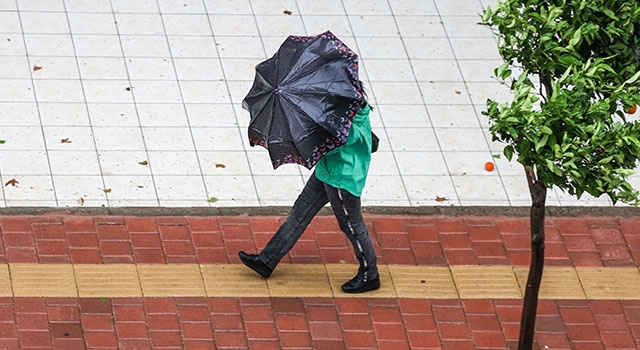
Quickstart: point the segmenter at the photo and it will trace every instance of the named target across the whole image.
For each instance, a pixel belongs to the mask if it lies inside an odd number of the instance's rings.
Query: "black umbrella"
[[[321,157],[333,149],[346,143],[354,115],[364,102],[361,84],[358,75],[358,56],[335,36],[328,31],[320,35],[307,37],[291,36],[287,38],[273,57],[257,65],[255,79],[251,89],[243,101],[243,107],[250,112],[251,119],[248,130],[250,145],[258,144],[268,149],[274,169],[285,163],[297,163],[311,169]]]

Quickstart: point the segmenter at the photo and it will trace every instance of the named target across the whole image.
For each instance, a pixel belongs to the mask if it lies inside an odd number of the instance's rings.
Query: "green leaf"
[[[0,144],[5,144],[6,142],[6,140],[0,140]]]
[[[215,197],[210,197],[212,198],[208,199],[209,204],[210,203],[214,203],[218,201],[219,200]]]
[[[503,152],[507,160],[511,161],[512,158],[514,153],[514,149],[510,144],[503,149]]]
[[[145,160],[143,161],[138,162],[138,164],[145,166],[149,164],[148,161]]]
[[[553,133],[552,129],[546,126],[547,125],[542,125],[540,128],[541,132],[544,134],[548,135],[552,135]]]

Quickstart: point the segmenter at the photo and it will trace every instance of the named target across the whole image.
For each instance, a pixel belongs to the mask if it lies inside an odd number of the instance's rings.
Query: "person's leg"
[[[325,190],[330,201],[333,210],[342,231],[346,234],[353,246],[357,258],[360,264],[356,277],[343,285],[343,291],[353,293],[365,292],[379,288],[379,281],[376,252],[362,216],[360,198],[353,195],[347,191],[325,184]]]
[[[316,178],[313,173],[307,183],[295,202],[287,219],[281,226],[261,252],[257,255],[247,254],[241,251],[239,254],[244,263],[266,278],[270,275],[280,261],[291,249],[303,233],[311,221],[323,206],[328,203],[328,199],[324,189],[323,183]]]

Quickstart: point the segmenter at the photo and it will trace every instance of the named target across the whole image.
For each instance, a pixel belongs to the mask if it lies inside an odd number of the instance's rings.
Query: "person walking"
[[[371,154],[377,147],[377,138],[372,134],[369,117],[371,107],[366,103],[356,112],[345,144],[334,149],[319,159],[312,174],[295,202],[287,219],[275,233],[263,250],[257,254],[249,254],[243,251],[238,252],[239,257],[244,264],[265,278],[270,276],[280,261],[293,247],[317,213],[329,202],[340,228],[346,234],[354,249],[359,265],[358,271],[353,278],[342,285],[342,290],[346,293],[362,293],[379,289],[380,285],[376,253],[361,212],[361,195],[365,185],[371,159]]]

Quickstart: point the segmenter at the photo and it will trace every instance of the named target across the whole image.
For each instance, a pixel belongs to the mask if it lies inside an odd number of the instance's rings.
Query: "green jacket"
[[[319,180],[336,188],[344,189],[356,197],[360,197],[364,188],[370,164],[372,144],[371,129],[369,115],[371,109],[368,104],[356,113],[348,136],[347,143],[331,151],[317,161],[315,173]]]

